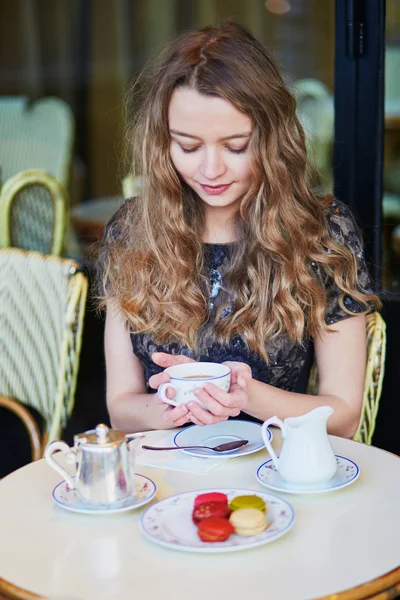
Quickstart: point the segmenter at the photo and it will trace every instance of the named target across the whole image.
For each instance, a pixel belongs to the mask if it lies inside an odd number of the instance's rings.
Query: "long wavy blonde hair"
[[[211,27],[183,34],[162,52],[158,59],[140,79],[141,105],[137,108],[138,84],[129,96],[134,99],[136,117],[128,128],[131,170],[142,178],[141,196],[127,203],[109,228],[101,249],[99,262],[103,280],[103,305],[109,298],[115,300],[134,332],[151,333],[160,344],[176,340],[195,349],[199,330],[209,317],[209,288],[205,270],[202,236],[204,232],[203,204],[179,176],[171,160],[168,109],[172,93],[178,86],[186,86],[202,94],[223,97],[252,119],[253,128],[249,149],[253,180],[251,188],[242,200],[236,220],[237,239],[224,278],[224,288],[228,289],[232,310],[223,313],[225,306],[220,307],[215,323],[215,340],[223,343],[240,334],[249,347],[267,360],[268,340],[284,332],[295,342],[301,343],[305,335],[315,336],[327,328],[324,319],[327,301],[324,285],[311,266],[314,261],[343,291],[340,307],[348,313],[342,298],[347,294],[368,309],[368,302],[380,304],[377,298],[362,291],[357,283],[357,259],[349,249],[334,242],[329,234],[323,204],[310,190],[304,133],[297,117],[295,99],[285,85],[276,65],[262,45],[239,25],[230,22],[218,28]]]

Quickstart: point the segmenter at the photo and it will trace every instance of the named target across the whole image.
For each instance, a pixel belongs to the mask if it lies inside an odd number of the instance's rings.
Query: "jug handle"
[[[65,442],[61,441],[54,441],[47,445],[44,453],[44,457],[47,463],[60,474],[61,474],[67,483],[70,489],[75,489],[75,481],[54,459],[52,455],[59,450],[65,455],[67,462],[72,464],[76,462],[76,456],[74,450],[69,447]]]
[[[283,421],[278,418],[279,417],[274,416],[264,422],[262,426],[262,436],[266,447],[272,459],[274,465],[277,471],[279,471],[279,460],[275,453],[269,440],[269,436],[267,434],[267,429],[269,425],[276,425],[281,429],[283,438],[285,438],[287,431],[287,427]]]

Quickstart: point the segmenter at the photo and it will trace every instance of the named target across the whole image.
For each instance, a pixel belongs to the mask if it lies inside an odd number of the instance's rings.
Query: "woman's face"
[[[250,187],[252,176],[247,148],[252,130],[251,119],[239,111],[228,101],[219,97],[207,96],[187,87],[175,89],[172,95],[169,108],[169,128],[171,139],[170,154],[175,167],[182,178],[198,195],[210,209],[220,209],[229,216],[237,211],[241,200]]]

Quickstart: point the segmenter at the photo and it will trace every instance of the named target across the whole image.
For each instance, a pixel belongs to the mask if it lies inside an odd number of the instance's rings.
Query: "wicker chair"
[[[0,157],[1,179],[3,184],[11,177],[26,169],[44,169],[67,187],[70,175],[74,137],[74,117],[70,106],[58,97],[47,97],[31,102],[25,96],[0,96]]]
[[[5,183],[0,193],[0,247],[7,247],[11,246],[29,250],[33,250],[48,254],[60,255],[63,249],[65,228],[68,211],[67,193],[63,185],[56,179],[44,171],[35,169],[20,172]]]
[[[366,316],[367,354],[367,364],[366,368],[364,389],[362,410],[359,425],[357,431],[353,437],[354,440],[370,445],[372,441],[383,383],[386,348],[386,325],[382,317],[378,312],[374,312]],[[318,376],[316,364],[314,362],[311,372],[308,384],[308,393],[313,394],[318,394]]]
[[[333,98],[330,90],[321,82],[315,79],[299,79],[294,84],[294,91],[297,101],[297,113],[305,130],[307,149],[317,170],[317,172],[322,178],[320,182],[322,189],[326,192],[332,192],[332,156],[334,132],[334,113]]]
[[[29,433],[33,460],[40,458],[47,442],[58,438],[72,411],[79,363],[87,289],[87,277],[79,272],[75,261],[14,249],[0,249],[0,405],[9,409],[21,418]],[[43,416],[45,423],[43,435],[39,432],[38,425],[26,406],[34,408]]]

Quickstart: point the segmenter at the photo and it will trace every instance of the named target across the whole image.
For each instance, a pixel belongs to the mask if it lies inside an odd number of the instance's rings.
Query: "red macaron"
[[[219,518],[223,518],[227,519],[230,515],[230,510],[228,504],[223,502],[205,502],[194,508],[192,514],[192,520],[197,526],[202,520],[211,518],[212,517]]]
[[[227,495],[223,493],[215,492],[211,492],[207,493],[199,494],[195,499],[194,503],[194,507],[195,507],[199,506],[204,503],[214,502],[227,503],[228,501]]]
[[[200,539],[205,542],[222,542],[226,540],[234,533],[234,529],[230,522],[225,518],[211,517],[200,521],[197,532]]]

